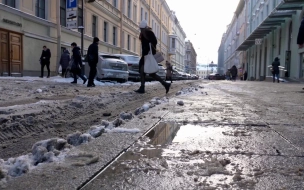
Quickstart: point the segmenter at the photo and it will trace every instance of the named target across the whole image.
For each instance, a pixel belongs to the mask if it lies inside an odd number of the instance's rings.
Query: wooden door
[[[9,33],[6,31],[4,31],[0,30],[0,75],[3,76],[3,75],[8,76],[10,74],[9,65]]]
[[[22,35],[13,33],[8,34],[10,38],[9,42],[10,58],[10,75],[17,75],[22,76],[22,55]]]

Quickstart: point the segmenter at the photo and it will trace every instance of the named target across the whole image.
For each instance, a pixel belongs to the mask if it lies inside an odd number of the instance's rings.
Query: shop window
[[[44,19],[45,19],[45,0],[36,0],[35,8],[36,14],[36,16],[41,18]]]
[[[4,0],[3,3],[8,6],[15,8],[16,8],[16,0]]]

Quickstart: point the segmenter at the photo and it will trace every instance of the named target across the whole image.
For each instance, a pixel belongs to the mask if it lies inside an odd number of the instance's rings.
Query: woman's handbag
[[[157,51],[155,55],[154,56],[154,57],[158,64],[159,63],[161,62],[164,61],[164,58],[161,52]]]
[[[154,57],[152,53],[151,44],[152,43],[149,43],[150,49],[149,53],[145,56],[144,57],[144,73],[148,74],[157,73],[159,70],[158,64]]]

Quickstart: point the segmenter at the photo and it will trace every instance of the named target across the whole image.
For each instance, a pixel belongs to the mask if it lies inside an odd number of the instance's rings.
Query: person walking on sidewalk
[[[244,76],[243,80],[246,81],[248,76],[248,75],[247,71],[244,72]]]
[[[75,84],[77,83],[77,75],[83,80],[83,84],[85,84],[87,80],[81,73],[82,60],[81,57],[80,49],[74,41],[71,45],[72,49],[72,54],[73,52],[71,63],[71,72],[73,73],[74,81],[70,83]]]
[[[232,79],[232,81],[236,81],[236,79],[238,72],[237,68],[234,64],[230,70]]]
[[[45,46],[43,46],[43,48],[42,53],[40,58],[41,70],[41,75],[38,77],[43,78],[44,72],[44,67],[46,66],[48,73],[47,78],[51,77],[50,76],[50,63],[51,53],[49,49]]]
[[[172,64],[171,66],[170,62],[166,61],[166,80],[171,80],[171,83],[173,83],[172,79],[173,71]]]
[[[98,52],[98,48],[99,38],[95,37],[94,36],[93,43],[89,46],[87,55],[88,61],[88,63],[90,67],[89,77],[87,87],[95,87],[94,80],[95,77],[97,72],[97,65],[99,58]]]
[[[299,28],[297,39],[297,43],[299,47],[299,49],[303,48],[304,46],[304,16],[301,22],[301,24]],[[304,91],[304,88],[302,88],[303,89]]]
[[[61,74],[63,78],[66,78],[66,74],[68,66],[69,66],[70,58],[70,54],[68,50],[64,50],[63,54],[62,54],[60,59],[60,63],[62,70],[62,74]]]
[[[279,84],[279,70],[280,62],[278,57],[277,56],[272,64],[272,69],[273,79],[273,83],[275,83],[275,77],[277,77],[277,81]]]
[[[140,93],[145,93],[145,77],[146,73],[144,73],[144,61],[145,55],[147,55],[149,53],[150,49],[149,43],[151,43],[152,53],[153,55],[156,54],[157,39],[154,33],[150,27],[148,27],[147,22],[146,20],[141,21],[141,22],[139,26],[141,31],[139,38],[141,42],[142,48],[142,54],[141,58],[139,62],[139,68],[141,81],[141,85],[139,89],[137,90],[135,90],[135,92]],[[166,93],[168,93],[171,85],[171,83],[168,83],[163,80],[155,73],[151,74],[149,74],[150,76],[151,77],[157,81],[158,81],[165,87],[166,91]]]

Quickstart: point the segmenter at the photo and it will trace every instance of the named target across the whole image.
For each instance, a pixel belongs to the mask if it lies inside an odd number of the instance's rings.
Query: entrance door
[[[18,34],[10,33],[10,45],[9,43],[10,49],[10,63],[11,75],[22,75],[22,36]]]
[[[267,64],[267,47],[265,47],[264,54],[264,73],[265,79],[268,74],[268,69],[269,71]]]
[[[9,74],[9,33],[5,31],[1,31],[0,29],[0,75],[3,76],[3,75],[8,76]]]
[[[1,46],[0,53],[0,75],[3,76],[11,76],[13,75],[22,76],[23,65],[22,62],[22,35],[3,30],[0,30],[0,48]]]

